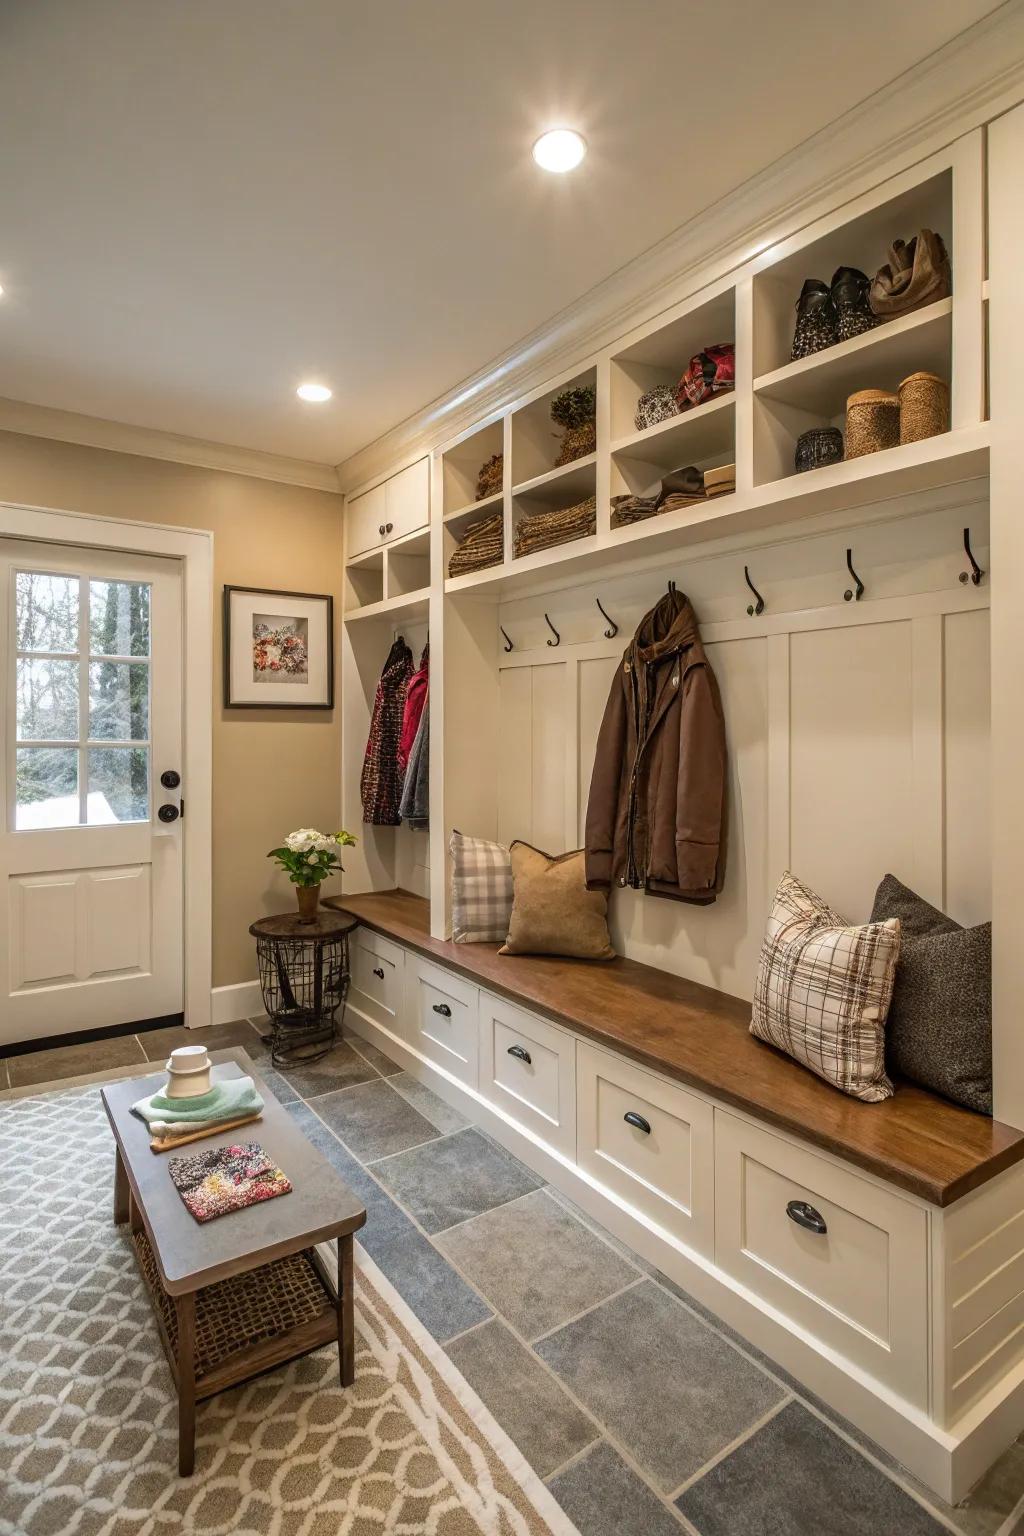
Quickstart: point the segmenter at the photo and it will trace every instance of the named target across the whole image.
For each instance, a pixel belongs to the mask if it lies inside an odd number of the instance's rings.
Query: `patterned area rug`
[[[0,1103],[0,1531],[5,1536],[136,1536],[162,1532],[278,1536],[571,1536],[574,1529],[481,1403],[370,1260],[357,1248],[356,1385],[339,1389],[336,1348],[324,1349],[199,1406],[196,1471],[190,1480],[177,1477],[176,1401],[150,1305],[125,1230],[111,1223],[113,1143],[95,1086]]]

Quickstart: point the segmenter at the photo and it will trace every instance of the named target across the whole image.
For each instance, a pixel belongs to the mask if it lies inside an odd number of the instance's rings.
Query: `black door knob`
[[[160,774],[160,783],[165,789],[172,790],[178,787],[181,782],[181,776],[177,771],[169,769]]]
[[[179,818],[179,810],[177,806],[171,804],[161,805],[158,811],[158,818],[165,823],[172,823]]]
[[[386,531],[384,524],[380,524],[378,528],[379,535],[383,537]]]

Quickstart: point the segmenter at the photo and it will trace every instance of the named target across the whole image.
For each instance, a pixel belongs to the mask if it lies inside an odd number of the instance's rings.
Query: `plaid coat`
[[[393,643],[378,683],[361,778],[361,793],[364,822],[376,825],[400,825],[399,809],[402,787],[402,775],[399,764],[399,748],[407,688],[413,669],[412,651],[399,636]]]

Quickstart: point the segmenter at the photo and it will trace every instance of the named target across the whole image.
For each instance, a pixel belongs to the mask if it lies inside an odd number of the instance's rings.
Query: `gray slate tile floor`
[[[800,1389],[798,1385],[562,1196],[374,1047],[353,1034],[316,1068],[273,1073],[257,1021],[239,1021],[200,1032],[211,1049],[242,1045],[278,1098],[364,1201],[369,1218],[358,1239],[547,1484],[581,1536],[946,1536],[1024,1536],[1024,1438],[1009,1449],[961,1508],[948,1508]],[[36,1084],[165,1059],[179,1032],[166,1030],[0,1059],[0,1087]]]

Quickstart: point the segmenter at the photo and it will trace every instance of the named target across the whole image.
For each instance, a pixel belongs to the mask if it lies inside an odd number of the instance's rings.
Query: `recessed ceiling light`
[[[538,165],[549,172],[563,173],[573,169],[581,162],[587,152],[587,145],[582,135],[572,129],[558,128],[543,133],[533,145],[533,157]]]
[[[296,392],[299,398],[306,402],[321,403],[328,401],[332,396],[332,390],[324,385],[311,382],[300,384]]]

